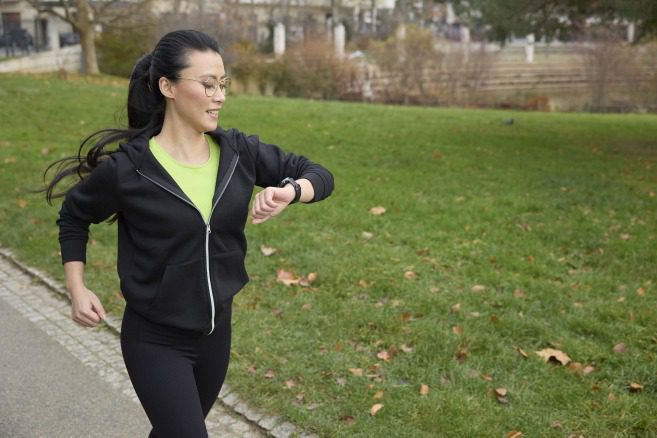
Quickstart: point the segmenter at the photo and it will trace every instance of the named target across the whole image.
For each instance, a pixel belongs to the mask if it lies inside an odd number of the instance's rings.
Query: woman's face
[[[188,67],[180,71],[175,82],[171,82],[171,91],[168,103],[175,116],[192,127],[198,132],[207,132],[216,129],[219,113],[226,98],[224,84],[226,77],[223,61],[220,55],[212,50],[204,51],[190,50],[186,58]]]

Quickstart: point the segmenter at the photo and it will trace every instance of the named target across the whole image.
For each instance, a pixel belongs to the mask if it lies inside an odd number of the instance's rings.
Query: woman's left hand
[[[264,222],[282,212],[289,204],[294,199],[295,193],[294,189],[290,184],[282,188],[274,187],[268,187],[257,193],[254,199],[252,207],[252,224],[259,224]]]

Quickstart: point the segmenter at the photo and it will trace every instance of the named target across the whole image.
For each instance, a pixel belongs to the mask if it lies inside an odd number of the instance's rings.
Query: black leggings
[[[204,420],[216,400],[224,380],[228,366],[230,349],[232,300],[221,306],[217,305],[217,312],[221,312],[214,331],[210,336],[191,333],[152,323],[127,307],[123,319],[121,335],[121,346],[126,367],[136,393],[153,427],[149,438],[182,437],[199,438],[208,436]]]

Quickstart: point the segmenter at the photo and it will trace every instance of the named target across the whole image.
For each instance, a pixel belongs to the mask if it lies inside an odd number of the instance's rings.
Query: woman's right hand
[[[78,324],[84,327],[96,327],[100,322],[106,318],[106,313],[100,301],[96,295],[86,287],[82,286],[82,287],[69,291],[72,305],[72,319]]]

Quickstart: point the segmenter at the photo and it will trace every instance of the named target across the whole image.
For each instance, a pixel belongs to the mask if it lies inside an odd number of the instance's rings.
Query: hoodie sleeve
[[[118,206],[116,189],[117,183],[116,161],[111,157],[99,165],[87,176],[68,191],[62,205],[57,222],[59,229],[59,239],[63,264],[69,261],[79,261],[86,262],[86,245],[88,240],[89,224],[94,223],[99,223],[107,219],[118,211]]]
[[[246,136],[240,132],[240,135],[255,163],[256,178],[255,184],[261,187],[276,186],[286,177],[291,177],[295,179],[307,179],[312,183],[315,194],[313,202],[319,201],[329,196],[334,188],[334,178],[330,171],[318,164],[311,161],[305,157],[285,152],[278,146],[261,142],[257,136]]]

